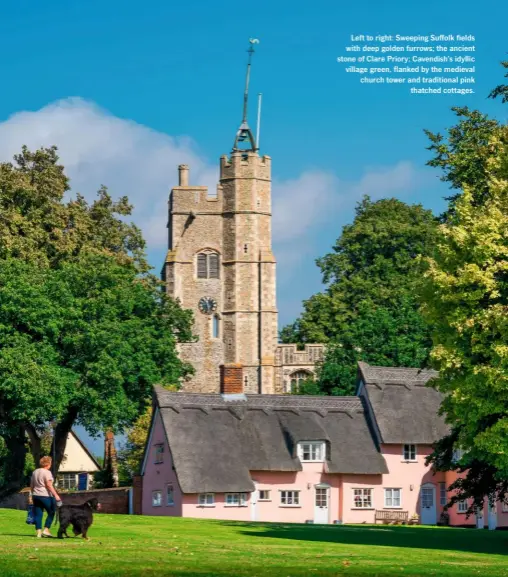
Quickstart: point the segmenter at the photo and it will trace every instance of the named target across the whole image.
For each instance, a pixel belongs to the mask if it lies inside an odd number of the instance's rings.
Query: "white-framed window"
[[[280,506],[300,506],[299,495],[300,491],[289,490],[291,491],[280,491]]]
[[[259,499],[257,500],[264,501],[270,501],[270,490],[260,490],[259,493]]]
[[[206,251],[197,254],[197,279],[206,279],[210,278],[219,279],[219,256],[216,252]]]
[[[152,506],[154,507],[158,507],[162,506],[162,491],[158,490],[152,492]]]
[[[57,476],[57,483],[59,489],[64,489],[68,490],[77,488],[78,484],[77,479],[77,474],[73,473],[62,473]]]
[[[416,461],[416,457],[417,453],[415,444],[405,444],[403,447],[403,460],[406,461]]]
[[[166,505],[169,506],[173,506],[174,504],[174,488],[172,484],[168,484],[167,486],[166,495]]]
[[[225,498],[225,506],[247,506],[247,497],[245,493],[226,493]]]
[[[155,445],[155,458],[154,462],[155,464],[159,464],[163,463],[163,458],[164,448],[163,444],[159,444]]]
[[[321,442],[309,442],[299,443],[298,448],[298,455],[301,461],[308,462],[322,462],[325,457],[325,443],[320,441]]]
[[[506,497],[505,495],[505,499],[502,503],[502,512],[504,513],[508,513],[508,494]]]
[[[385,508],[400,508],[402,505],[402,490],[399,488],[385,488],[384,492],[385,498]]]
[[[440,505],[444,507],[447,503],[447,498],[446,483],[444,482],[440,482],[439,484],[440,498]]]
[[[373,509],[372,488],[360,488],[358,489],[353,489],[353,502],[354,508],[361,509]]]
[[[460,513],[466,513],[468,509],[468,504],[466,500],[462,500],[464,501],[459,501],[457,504],[457,511]]]
[[[214,506],[215,501],[214,500],[214,494],[212,493],[203,493],[198,495],[198,505],[203,507],[210,506]]]

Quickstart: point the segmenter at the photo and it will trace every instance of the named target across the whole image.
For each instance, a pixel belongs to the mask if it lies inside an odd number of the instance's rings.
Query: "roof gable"
[[[441,393],[431,386],[431,381],[438,376],[437,371],[409,368],[374,367],[363,362],[359,363],[360,375],[364,385],[363,389],[366,400],[370,405],[373,416],[381,438],[380,442],[391,444],[413,443],[418,444],[431,444],[448,434],[449,430],[439,411],[443,397]]]

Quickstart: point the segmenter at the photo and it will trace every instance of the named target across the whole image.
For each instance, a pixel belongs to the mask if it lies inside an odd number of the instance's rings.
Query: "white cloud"
[[[143,228],[149,247],[153,249],[164,248],[166,244],[167,203],[169,190],[177,182],[177,165],[183,163],[191,165],[191,182],[215,187],[218,173],[196,150],[194,142],[189,137],[172,137],[150,129],[134,122],[118,118],[91,103],[78,98],[71,98],[53,103],[35,112],[22,112],[15,114],[0,125],[0,160],[10,160],[14,154],[19,152],[23,143],[33,150],[41,146],[58,145],[60,158],[70,178],[73,192],[80,192],[89,199],[93,198],[101,184],[108,186],[113,197],[127,195],[135,207],[135,221]]]
[[[128,120],[118,118],[92,103],[79,98],[70,98],[53,103],[35,112],[18,112],[0,125],[0,161],[10,161],[24,143],[32,149],[55,144],[71,181],[72,191],[81,193],[91,201],[102,184],[107,185],[113,197],[127,195],[135,207],[134,220],[143,230],[150,252],[161,258],[166,245],[167,200],[170,188],[177,183],[177,165],[183,163],[190,165],[190,182],[215,188],[218,176],[218,162],[212,163],[201,154],[192,139],[186,136],[169,136]],[[282,181],[273,180],[273,232],[275,251],[278,260],[280,286],[291,291],[291,300],[298,299],[298,283],[307,276],[318,279],[314,263],[317,238],[325,235],[329,247],[334,242],[345,222],[351,218],[353,205],[366,193],[376,198],[407,193],[417,188],[422,179],[421,172],[408,162],[401,162],[394,166],[367,168],[357,182],[342,181],[332,172],[318,169],[304,172],[290,180]]]

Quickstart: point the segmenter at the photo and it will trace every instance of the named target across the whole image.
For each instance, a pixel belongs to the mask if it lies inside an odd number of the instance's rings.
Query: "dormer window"
[[[298,445],[298,456],[302,462],[323,462],[325,458],[325,443],[321,441],[317,442],[303,442]]]
[[[414,462],[418,459],[416,459],[417,454],[416,449],[416,445],[414,444],[405,444],[403,448],[403,460],[407,462]]]
[[[206,251],[198,253],[197,258],[197,279],[206,279],[210,278],[219,279],[219,254],[211,251]]]

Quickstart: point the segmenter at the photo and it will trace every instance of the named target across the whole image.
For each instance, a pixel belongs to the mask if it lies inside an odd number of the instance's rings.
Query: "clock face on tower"
[[[209,297],[202,297],[199,302],[199,308],[201,312],[205,314],[209,314],[215,311],[217,307],[217,303],[216,302],[213,298]]]

